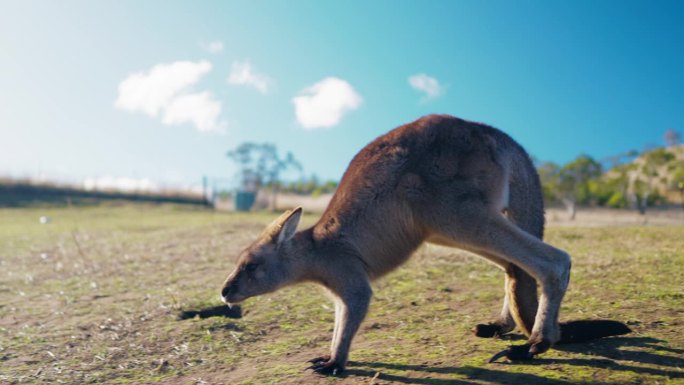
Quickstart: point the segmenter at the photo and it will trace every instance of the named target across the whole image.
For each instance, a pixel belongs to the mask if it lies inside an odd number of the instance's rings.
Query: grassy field
[[[488,357],[513,343],[521,343],[521,335],[492,340],[475,338],[469,331],[475,324],[488,321],[499,312],[504,277],[498,269],[481,259],[457,250],[424,246],[408,264],[374,284],[375,293],[370,313],[352,347],[351,362],[344,378],[321,377],[306,371],[306,360],[327,352],[333,324],[333,307],[319,289],[312,285],[295,286],[271,295],[248,300],[241,306],[242,318],[218,317],[180,319],[180,312],[217,307],[220,287],[239,253],[274,215],[218,213],[190,207],[141,205],[46,209],[42,208],[0,209],[0,383],[133,384],[157,383],[184,384],[660,384],[684,384],[684,337],[680,329],[684,324],[684,225],[550,226],[547,241],[572,253],[573,274],[561,315],[563,320],[604,318],[625,321],[635,331],[631,335],[560,347],[527,364],[487,363]],[[49,224],[38,223],[41,216],[50,217]],[[312,224],[316,218],[308,216],[304,224]]]

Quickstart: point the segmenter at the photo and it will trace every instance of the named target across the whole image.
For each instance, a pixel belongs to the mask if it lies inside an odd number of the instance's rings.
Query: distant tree
[[[322,184],[315,190],[314,190],[312,194],[314,197],[319,196],[323,194],[335,192],[337,188],[339,183],[336,181],[330,180]]]
[[[271,201],[270,205],[271,209],[275,209],[277,195],[281,186],[280,176],[283,171],[292,168],[301,170],[301,165],[295,158],[291,152],[287,152],[284,157],[280,157],[276,145],[269,143],[255,143],[247,142],[241,144],[233,150],[228,152],[227,156],[232,159],[239,165],[240,171],[241,187],[243,190],[255,192],[262,188],[269,187],[271,192]]]
[[[643,216],[646,212],[647,207],[655,203],[661,198],[656,187],[656,183],[658,179],[667,177],[663,173],[665,166],[677,157],[665,148],[659,148],[641,155],[643,160],[639,166],[637,173],[633,173],[632,179],[630,182],[630,198],[633,204]]]
[[[676,189],[679,191],[680,195],[680,202],[682,205],[683,210],[684,208],[684,171],[683,171],[674,175],[672,185],[671,183],[671,188]]]
[[[313,197],[317,197],[323,194],[331,193],[335,191],[338,185],[338,181],[329,180],[325,182],[319,182],[319,178],[314,174],[307,179],[302,178],[302,179],[292,182],[285,186],[283,186],[283,190],[291,193],[303,195],[310,195]]]
[[[576,208],[578,203],[586,204],[591,202],[598,180],[602,174],[602,167],[600,163],[587,155],[580,155],[574,160],[563,166],[558,173],[557,191],[570,216],[570,220],[574,220],[576,215]]]
[[[600,160],[600,162],[605,170],[609,170],[633,161],[639,154],[639,152],[635,150],[631,150],[624,152],[613,155],[608,156]]]
[[[247,191],[251,191],[256,192],[261,186],[261,180],[258,178],[257,173],[255,154],[258,150],[259,144],[247,142],[241,144],[233,150],[228,152],[227,156],[235,162],[239,166],[240,180],[240,189]]]
[[[542,187],[543,196],[546,203],[548,205],[560,200],[559,182],[560,166],[552,162],[537,162],[537,169]]]
[[[599,205],[603,205],[614,208],[626,208],[628,203],[630,180],[630,175],[636,168],[635,163],[628,163],[613,167],[609,172],[602,176],[596,194]]]
[[[304,189],[307,195],[308,194],[312,194],[319,185],[319,179],[317,175],[313,174],[312,174],[310,178],[308,180],[304,185]]]
[[[664,138],[666,146],[671,147],[679,145],[681,142],[681,137],[679,133],[673,129],[671,128],[670,128],[665,131]]]

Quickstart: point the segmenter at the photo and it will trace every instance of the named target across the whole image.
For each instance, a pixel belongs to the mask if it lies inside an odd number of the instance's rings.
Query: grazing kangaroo
[[[373,141],[358,153],[348,167],[334,196],[319,221],[309,229],[296,231],[302,212],[301,208],[286,212],[265,229],[258,239],[241,253],[236,269],[228,277],[221,292],[224,303],[231,304],[299,282],[315,282],[327,288],[335,303],[335,322],[330,355],[313,359],[311,369],[322,374],[336,374],[345,369],[352,340],[367,312],[372,293],[370,282],[400,266],[424,242],[456,247],[473,252],[493,262],[505,271],[505,298],[500,317],[491,323],[477,325],[472,331],[479,337],[492,337],[510,332],[517,325],[528,338],[527,343],[509,348],[495,355],[490,362],[505,356],[512,360],[527,360],[549,349],[553,344],[580,341],[630,332],[626,325],[615,321],[576,321],[558,325],[559,308],[569,281],[571,261],[567,253],[542,242],[544,223],[543,201],[539,178],[525,150],[506,134],[494,128],[444,115],[431,115],[395,129]],[[537,298],[537,283],[542,290]]]

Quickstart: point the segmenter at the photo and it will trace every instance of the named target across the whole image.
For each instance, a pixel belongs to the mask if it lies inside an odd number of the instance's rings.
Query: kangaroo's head
[[[303,210],[299,207],[283,214],[266,228],[255,242],[254,242],[241,253],[236,267],[226,280],[221,292],[222,300],[227,304],[235,304],[253,296],[264,294],[278,289],[295,280],[296,270],[292,265],[292,239],[296,231]]]

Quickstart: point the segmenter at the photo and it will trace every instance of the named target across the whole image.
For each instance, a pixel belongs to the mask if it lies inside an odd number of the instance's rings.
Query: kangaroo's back
[[[537,176],[525,151],[506,134],[487,125],[471,122],[445,115],[430,115],[399,127],[376,139],[359,152],[351,162],[327,209],[313,230],[317,239],[335,239],[352,244],[367,264],[372,275],[382,275],[407,259],[411,252],[431,235],[428,227],[424,225],[427,215],[447,215],[451,211],[442,209],[442,205],[448,205],[456,200],[460,208],[472,206],[475,211],[485,206],[500,212],[513,203],[525,230],[540,238],[543,231],[543,208],[535,197],[541,194]],[[521,208],[535,206],[532,212]],[[460,209],[460,213],[467,216],[467,209]],[[516,196],[509,200],[510,192],[515,192]],[[532,194],[529,198],[523,196],[525,191]]]

